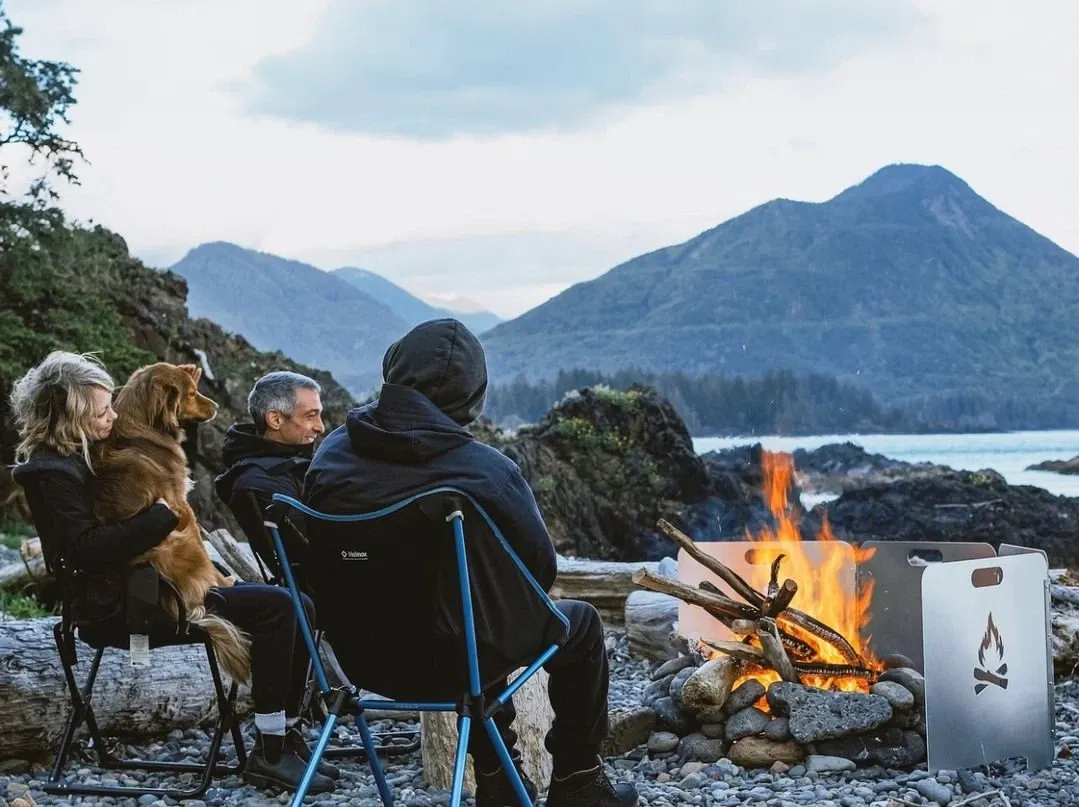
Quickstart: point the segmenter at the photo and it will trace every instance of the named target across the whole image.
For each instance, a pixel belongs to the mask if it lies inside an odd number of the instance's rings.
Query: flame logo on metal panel
[[[975,695],[979,694],[992,684],[1004,689],[1008,688],[1008,680],[1006,676],[1008,671],[1008,665],[1004,661],[1004,644],[999,631],[994,623],[990,612],[985,633],[981,641],[978,651],[978,666],[974,669],[973,674],[975,681],[974,689]]]

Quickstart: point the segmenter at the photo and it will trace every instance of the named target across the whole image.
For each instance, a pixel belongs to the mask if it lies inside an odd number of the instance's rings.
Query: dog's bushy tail
[[[231,622],[215,614],[208,613],[204,607],[200,606],[190,610],[187,618],[189,623],[198,626],[210,636],[218,662],[231,679],[250,684],[250,637]]]

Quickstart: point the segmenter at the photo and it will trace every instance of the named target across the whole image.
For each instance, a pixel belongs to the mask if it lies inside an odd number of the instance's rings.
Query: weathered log
[[[203,529],[203,538],[217,553],[225,564],[238,579],[248,582],[263,582],[264,579],[253,551],[248,543],[236,541],[226,529],[219,529],[209,532]]]
[[[676,580],[655,574],[645,569],[641,569],[633,574],[633,580],[637,585],[675,597],[689,604],[699,606],[712,615],[730,618],[755,618],[758,614],[752,607],[741,604],[720,595],[696,588]]]
[[[799,589],[795,580],[787,579],[778,590],[775,596],[771,597],[764,610],[764,615],[768,617],[774,618],[787,609]]]
[[[213,686],[205,651],[201,644],[152,650],[152,666],[132,669],[127,652],[113,649],[105,651],[91,701],[104,734],[133,738],[164,735],[173,729],[212,725],[217,715]],[[68,716],[69,696],[51,631],[56,618],[0,622],[0,726],[0,759],[41,757],[54,752]],[[81,684],[92,659],[93,649],[79,644],[76,676]],[[248,688],[241,686],[237,707],[243,718],[251,713]]]
[[[643,568],[658,573],[658,562],[612,562],[560,557],[557,561],[558,566],[556,579],[550,593],[553,599],[570,599],[588,602],[598,609],[606,626],[622,626],[626,599],[637,588],[632,579],[633,572]]]
[[[671,641],[671,636],[678,617],[678,600],[668,595],[650,591],[634,591],[628,597],[625,604],[625,628],[630,652],[634,657],[643,659],[664,660],[676,656],[678,651]]]
[[[762,653],[769,666],[777,672],[783,681],[794,683],[801,683],[799,676],[785,650],[779,636],[775,621],[769,618],[761,618],[757,624],[757,635],[761,645]]]
[[[740,660],[750,662],[762,666],[767,666],[763,653],[759,647],[743,643],[718,640],[711,640],[701,639],[700,641],[710,648]]]
[[[690,537],[664,519],[660,519],[657,523],[658,528],[683,548],[689,556],[715,574],[748,603],[759,611],[763,605],[765,599],[764,595],[754,589],[740,576],[717,559],[700,549]]]
[[[516,712],[514,728],[518,736],[517,748],[521,753],[523,770],[542,792],[549,784],[552,771],[552,761],[543,742],[554,718],[547,692],[548,674],[542,668],[515,693],[513,701]],[[448,790],[451,786],[457,738],[456,715],[452,713],[428,713],[421,715],[421,756],[425,780],[428,786]],[[468,759],[465,783],[465,793],[475,793],[475,781],[472,760]],[[485,731],[481,725],[473,725],[471,731]],[[510,678],[515,678],[519,671]]]
[[[38,537],[24,539],[21,544],[19,560],[0,568],[0,589],[12,591],[20,591],[30,587],[40,587],[48,584],[52,579],[45,565]]]

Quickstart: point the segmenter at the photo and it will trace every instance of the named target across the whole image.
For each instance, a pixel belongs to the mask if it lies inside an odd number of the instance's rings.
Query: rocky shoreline
[[[633,660],[622,633],[610,632],[607,641],[613,679],[609,699],[614,714],[612,740],[632,745],[606,758],[607,770],[614,780],[635,783],[644,804],[656,807],[729,807],[757,803],[771,807],[894,807],[898,803],[917,805],[972,805],[976,807],[1035,805],[1057,807],[1079,803],[1079,766],[1069,750],[1079,745],[1079,681],[1071,679],[1056,684],[1056,726],[1059,755],[1050,769],[1027,773],[1018,764],[1006,763],[969,771],[942,771],[931,777],[920,762],[907,772],[877,762],[854,768],[854,761],[837,763],[811,758],[783,769],[752,769],[725,757],[713,762],[692,759],[675,748],[650,747],[651,729],[644,732],[627,717],[636,711],[661,664]],[[171,807],[176,801],[145,796],[140,799],[71,798],[61,799],[45,795],[40,788],[48,774],[44,765],[20,760],[0,761],[0,807],[63,804],[124,805],[128,807]],[[429,788],[424,784],[419,753],[387,758],[386,768],[397,802],[404,807],[431,807],[448,804],[448,791]],[[377,807],[381,804],[365,763],[337,759],[343,772],[335,793],[308,800],[323,807],[342,804]],[[247,807],[287,803],[285,796],[257,791],[234,776],[216,780],[202,800],[184,802],[192,807]],[[188,729],[139,748],[125,749],[158,759],[197,759],[208,750],[209,736],[199,729]],[[137,772],[103,772],[87,763],[73,769],[71,776],[82,781],[140,782],[145,776]],[[415,727],[386,721],[373,726],[378,731]],[[352,726],[342,727],[340,742],[354,741]]]

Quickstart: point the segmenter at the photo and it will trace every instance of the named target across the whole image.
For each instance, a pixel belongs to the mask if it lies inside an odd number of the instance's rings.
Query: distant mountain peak
[[[940,165],[927,165],[911,163],[896,163],[882,167],[860,183],[845,190],[836,196],[834,200],[888,196],[913,192],[926,195],[943,194],[974,198],[979,198],[966,182]]]

